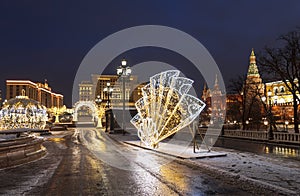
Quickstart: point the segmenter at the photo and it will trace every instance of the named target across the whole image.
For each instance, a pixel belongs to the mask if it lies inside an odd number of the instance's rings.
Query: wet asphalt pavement
[[[180,160],[160,155],[150,151],[145,152],[145,150],[127,146],[110,139],[106,133],[95,129],[77,129],[79,130],[59,133],[49,136],[44,144],[48,152],[45,157],[37,161],[22,165],[17,167],[0,170],[0,194],[3,195],[258,195],[263,193],[254,189],[246,191],[242,189],[243,186],[236,181],[227,179],[221,175],[217,175],[203,169],[199,166]]]

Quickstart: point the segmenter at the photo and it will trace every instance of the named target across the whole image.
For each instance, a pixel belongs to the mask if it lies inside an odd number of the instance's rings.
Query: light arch
[[[85,106],[91,109],[92,111],[92,121],[96,120],[98,119],[97,112],[97,107],[95,102],[91,101],[79,101],[74,104],[74,112],[73,121],[78,121],[78,112],[79,108],[82,108],[80,107]]]

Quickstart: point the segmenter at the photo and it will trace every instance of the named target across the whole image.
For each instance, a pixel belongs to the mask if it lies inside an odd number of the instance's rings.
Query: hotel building
[[[35,83],[29,80],[6,80],[6,99],[8,100],[17,96],[22,95],[22,93],[29,98],[37,101],[41,104],[48,108],[56,107],[60,107],[59,108],[63,106],[63,95],[52,92],[52,89],[49,87],[47,82],[43,83]]]
[[[111,107],[118,108],[122,107],[123,99],[123,91],[122,80],[119,76],[115,75],[104,75],[92,74],[91,79],[92,77],[92,82],[88,81],[82,81],[79,85],[79,101],[94,101],[99,95],[102,100],[102,104],[107,104],[109,97],[110,105]],[[126,107],[135,107],[134,105],[137,100],[142,97],[141,89],[146,83],[138,84],[138,77],[135,75],[131,75],[125,79],[125,101]],[[110,93],[107,92],[107,88],[110,88],[109,91]],[[107,85],[109,83],[109,87]]]

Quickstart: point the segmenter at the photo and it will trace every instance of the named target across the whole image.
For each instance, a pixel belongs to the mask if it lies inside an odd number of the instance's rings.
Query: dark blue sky
[[[70,1],[48,0],[50,1],[30,0],[24,1],[2,0],[0,4],[0,63],[1,67],[0,76],[0,88],[4,91],[5,79],[29,79],[33,81],[43,81],[46,77],[54,91],[64,94],[66,104],[70,107],[73,80],[79,65],[84,56],[94,45],[107,36],[122,29],[138,25],[152,24],[157,25],[164,25],[179,29],[191,35],[200,41],[211,53],[218,65],[226,82],[231,78],[239,74],[245,74],[247,69],[249,55],[252,47],[258,52],[267,44],[271,44],[279,35],[295,29],[300,23],[300,1],[210,1],[210,3],[201,3],[201,1],[178,1],[174,0],[156,1]],[[179,65],[186,63],[184,59],[176,58],[173,54],[160,56],[160,52],[149,51],[145,50],[128,53],[129,62],[134,63],[146,60],[157,60],[175,62]],[[121,59],[116,59],[111,66],[113,71],[117,65],[113,65]]]

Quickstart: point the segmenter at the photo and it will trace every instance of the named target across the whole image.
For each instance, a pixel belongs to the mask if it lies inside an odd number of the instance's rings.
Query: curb
[[[0,142],[0,169],[6,168],[14,166],[19,165],[33,161],[42,157],[46,154],[46,149],[41,145],[44,141],[43,139],[30,137],[26,137],[26,138],[12,140]]]

